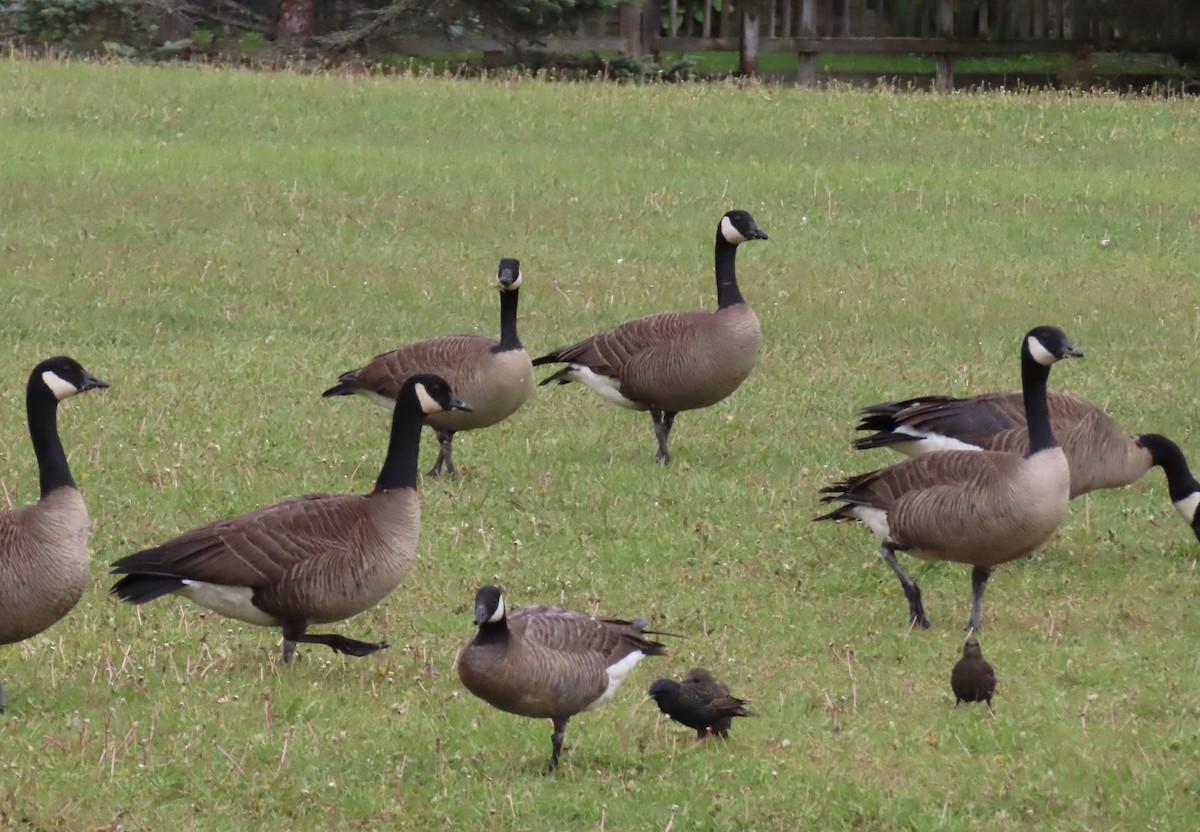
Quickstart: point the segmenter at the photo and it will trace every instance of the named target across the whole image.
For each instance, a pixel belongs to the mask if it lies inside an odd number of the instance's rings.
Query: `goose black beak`
[[[83,383],[81,388],[81,392],[95,388],[108,388],[110,385],[106,382],[84,371]]]
[[[766,232],[755,226],[748,235],[749,239],[762,240],[768,240],[769,238]]]
[[[481,603],[476,605],[474,613],[474,624],[478,626],[487,621],[491,614],[488,609],[486,604]]]
[[[473,408],[466,403],[456,397],[452,396],[449,403],[447,410],[456,411],[473,412]]]
[[[512,269],[504,269],[499,273],[498,280],[501,287],[510,287],[517,279],[517,275]]]
[[[1084,353],[1072,346],[1069,346],[1064,354],[1063,358],[1084,358]]]

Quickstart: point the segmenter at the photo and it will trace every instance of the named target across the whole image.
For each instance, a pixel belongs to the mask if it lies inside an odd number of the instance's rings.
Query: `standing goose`
[[[753,717],[758,715],[744,708],[748,701],[731,696],[728,687],[705,668],[692,668],[680,683],[670,679],[658,679],[649,687],[648,696],[654,699],[661,712],[672,720],[691,728],[697,732],[697,740],[703,740],[712,734],[727,739],[733,717]]]
[[[87,510],[70,471],[57,428],[57,403],[86,390],[109,387],[68,356],[56,356],[34,366],[26,387],[26,407],[28,427],[39,470],[40,497],[37,503],[22,509],[0,512],[0,645],[18,643],[43,631],[65,616],[78,603],[89,577],[87,543],[89,521]],[[0,713],[8,702],[0,682]]]
[[[1154,434],[1128,435],[1096,404],[1061,393],[1048,394],[1051,424],[1068,460],[1071,479],[1071,498],[1097,490],[1131,485],[1153,467],[1163,468],[1173,505],[1200,540],[1200,487],[1178,445],[1164,436]],[[948,448],[968,450],[982,449],[1019,453],[1028,451],[1029,440],[1021,394],[1001,392],[963,398],[932,396],[864,407],[858,429],[875,433],[853,441],[856,449],[887,447],[911,457]]]
[[[438,456],[429,476],[438,476],[444,466],[451,477],[458,475],[452,459],[452,442],[456,432],[486,427],[506,419],[523,405],[533,390],[532,363],[517,334],[517,313],[522,274],[518,259],[506,258],[499,262],[498,279],[500,294],[500,340],[470,334],[442,336],[425,339],[377,356],[359,369],[343,373],[336,385],[323,392],[323,397],[362,394],[377,404],[391,409],[405,378],[418,373],[435,373],[447,379],[456,393],[471,403],[471,411],[435,413],[425,420],[435,431],[440,444]]]
[[[386,642],[363,642],[336,635],[306,633],[308,626],[345,620],[375,605],[396,587],[408,569],[418,540],[420,511],[416,488],[419,439],[424,418],[429,414],[466,408],[443,378],[423,374],[406,380],[397,397],[387,454],[373,491],[366,495],[318,494],[293,498],[188,531],[162,544],[115,561],[111,572],[124,575],[110,590],[122,600],[137,605],[174,592],[223,615],[255,625],[283,628],[283,662],[290,662],[298,642],[323,644],[340,653],[361,657],[388,646]]]
[[[900,581],[909,604],[912,625],[928,627],[918,585],[904,573],[894,554],[905,550],[921,558],[947,560],[972,565],[973,606],[969,626],[979,630],[982,600],[987,580],[995,566],[1026,555],[1049,538],[1065,514],[1069,496],[1070,480],[1066,457],[1055,438],[1049,417],[1046,386],[1051,365],[1066,357],[1082,357],[1061,329],[1039,326],[1025,335],[1021,351],[1022,390],[1031,445],[1024,456],[996,451],[948,451],[920,456],[822,489],[824,503],[842,503],[836,509],[816,520],[859,520],[882,539],[880,553]]]
[[[647,622],[601,619],[582,613],[553,607],[539,606],[507,611],[501,587],[485,585],[476,594],[474,619],[479,631],[461,651],[457,663],[460,680],[471,693],[503,711],[529,717],[551,719],[553,724],[551,770],[557,766],[567,723],[573,715],[599,706],[611,699],[632,669],[646,656],[664,655],[664,646],[645,637]]]
[[[633,410],[650,410],[658,446],[656,460],[669,464],[668,438],[678,412],[711,406],[729,396],[749,375],[755,365],[760,333],[759,320],[740,294],[735,271],[736,247],[745,241],[769,239],[747,211],[733,210],[724,215],[717,226],[715,246],[715,266],[718,306],[715,312],[700,310],[664,313],[635,319],[610,330],[556,350],[533,361],[534,366],[550,363],[568,364],[540,384],[580,382],[610,402]]]

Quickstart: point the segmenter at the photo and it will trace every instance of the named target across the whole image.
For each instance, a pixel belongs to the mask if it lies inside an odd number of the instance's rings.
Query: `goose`
[[[323,397],[361,394],[377,404],[391,409],[404,379],[414,374],[434,373],[447,379],[456,393],[471,403],[472,410],[431,414],[426,421],[439,440],[439,454],[428,476],[439,476],[444,465],[451,478],[458,476],[452,457],[454,435],[458,432],[491,426],[513,415],[530,396],[533,386],[533,372],[530,358],[518,337],[517,314],[522,272],[518,259],[506,258],[499,262],[498,279],[500,299],[500,340],[472,334],[432,337],[376,356],[362,367],[342,374],[337,384],[323,392]]]
[[[555,363],[567,364],[539,384],[580,382],[607,401],[629,409],[650,412],[658,445],[657,462],[670,463],[668,440],[677,413],[711,406],[733,393],[750,374],[755,364],[760,334],[759,320],[742,296],[737,283],[735,264],[737,246],[746,241],[769,239],[747,211],[727,211],[716,228],[715,263],[718,307],[716,311],[696,310],[656,314],[623,323],[616,328],[557,349],[532,361],[534,366]]]
[[[309,626],[345,620],[377,604],[397,586],[409,567],[418,540],[420,509],[416,488],[418,448],[422,423],[428,414],[467,408],[441,376],[420,375],[409,378],[399,390],[387,453],[373,491],[365,495],[317,494],[292,498],[185,532],[162,544],[127,556],[112,564],[112,573],[123,576],[110,591],[124,602],[142,604],[175,592],[224,616],[255,625],[282,628],[284,663],[290,663],[298,643],[324,644],[337,653],[361,657],[388,646],[387,641],[363,642],[337,635],[308,633]]]
[[[983,657],[979,640],[972,634],[965,641],[961,659],[955,664],[951,674],[951,686],[956,698],[956,706],[962,702],[986,702],[989,710],[993,711],[992,700],[996,687],[996,677],[991,664]]]
[[[903,571],[894,554],[902,550],[925,559],[947,560],[972,565],[973,604],[969,627],[978,630],[984,589],[994,567],[1028,554],[1050,537],[1067,511],[1070,482],[1066,456],[1055,438],[1049,417],[1046,390],[1051,365],[1066,357],[1083,357],[1060,328],[1043,326],[1028,331],[1021,346],[1021,374],[1026,418],[1030,434],[1030,448],[1024,456],[996,451],[950,451],[924,455],[823,488],[821,502],[841,505],[815,520],[858,520],[881,539],[880,554],[900,581],[909,604],[911,625],[928,628],[918,585]]]
[[[26,388],[26,408],[28,428],[39,470],[40,500],[25,508],[0,512],[0,645],[18,643],[40,633],[64,617],[80,599],[89,579],[87,542],[89,525],[88,512],[70,471],[57,428],[58,402],[91,389],[110,386],[88,372],[74,359],[58,355],[41,362],[32,369]],[[0,682],[0,714],[6,709],[7,698]]]
[[[665,646],[644,636],[664,634],[646,630],[648,623],[644,618],[631,621],[597,618],[584,613],[542,605],[508,611],[502,588],[490,584],[479,589],[475,599],[474,621],[479,631],[461,651],[457,663],[459,678],[468,691],[499,710],[531,718],[549,718],[553,723],[551,769],[558,767],[566,725],[573,715],[598,707],[611,699],[634,667],[646,656],[665,655]]]
[[[1153,467],[1163,468],[1172,504],[1200,541],[1200,485],[1190,470],[1184,454],[1176,443],[1160,434],[1127,434],[1095,403],[1053,391],[1048,396],[1051,424],[1067,458],[1070,470],[1072,498],[1097,490],[1123,487],[1137,481]],[[855,440],[852,447],[862,450],[885,446],[911,457],[947,448],[1025,453],[1029,444],[1021,393],[997,392],[966,398],[932,396],[873,405],[862,409],[858,430],[875,432]]]
[[[745,708],[748,701],[731,696],[728,687],[705,668],[693,668],[687,673],[682,682],[664,678],[656,680],[648,690],[648,696],[654,699],[660,711],[672,720],[696,730],[698,742],[711,735],[727,738],[734,717],[753,717],[758,715]]]

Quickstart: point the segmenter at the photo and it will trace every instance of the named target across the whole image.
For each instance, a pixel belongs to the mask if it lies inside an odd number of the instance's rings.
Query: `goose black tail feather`
[[[180,578],[168,576],[140,574],[131,574],[125,576],[111,588],[110,593],[117,596],[120,600],[133,604],[143,604],[180,590],[184,585]]]
[[[322,394],[323,398],[339,396],[353,395],[362,388],[355,372],[351,371],[342,374],[338,380],[338,384],[326,390]]]

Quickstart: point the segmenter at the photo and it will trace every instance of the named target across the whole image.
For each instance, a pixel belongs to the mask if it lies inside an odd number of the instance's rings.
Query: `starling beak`
[[[992,708],[992,700],[996,686],[996,679],[992,666],[983,658],[979,641],[971,634],[964,644],[962,657],[953,668],[951,676],[951,686],[956,697],[956,706],[961,702],[986,702],[990,712]]]
[[[727,738],[733,717],[758,716],[745,709],[746,701],[730,695],[728,688],[704,668],[695,668],[688,672],[681,683],[666,679],[659,679],[650,687],[648,695],[656,701],[661,712],[673,720],[697,731],[697,740],[702,740],[711,734]]]

